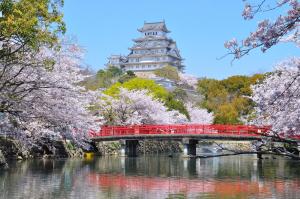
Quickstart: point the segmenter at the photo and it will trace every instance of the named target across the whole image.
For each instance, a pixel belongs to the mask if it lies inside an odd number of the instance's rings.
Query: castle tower
[[[114,63],[116,64],[111,63],[112,59],[113,58],[109,58],[109,62],[108,64],[117,66],[127,71],[129,70],[138,72],[139,71],[144,71],[142,72],[151,71],[164,67],[166,65],[170,65],[176,67],[180,70],[182,69],[182,59],[181,57],[175,41],[168,37],[168,33],[170,33],[166,26],[164,20],[163,22],[145,23],[143,27],[137,30],[141,33],[141,37],[133,40],[134,42],[133,47],[129,48],[130,54],[126,57],[126,61],[120,56],[118,60],[114,56]]]

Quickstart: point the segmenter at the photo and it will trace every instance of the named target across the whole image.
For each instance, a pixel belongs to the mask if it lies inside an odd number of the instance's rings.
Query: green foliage
[[[246,76],[233,76],[226,79],[222,80],[209,79],[205,78],[198,81],[198,91],[204,96],[204,100],[202,101],[201,106],[208,109],[209,111],[213,111],[215,115],[214,123],[219,124],[237,124],[241,123],[240,117],[247,115],[252,113],[254,105],[252,101],[248,98],[252,93],[250,86],[254,84],[258,81],[260,81],[264,78],[264,74],[257,74],[250,77]]]
[[[219,81],[214,79],[202,78],[204,79],[199,80],[198,83],[197,88],[200,93],[204,95],[205,99],[206,98],[208,97],[208,93],[209,95],[214,89],[218,89],[220,85],[223,88],[224,87],[219,84]]]
[[[251,77],[245,76],[233,76],[221,81],[221,84],[224,85],[224,86],[229,93],[234,93],[237,95],[243,95],[250,96],[252,93],[250,86],[251,84],[255,84],[257,80],[258,81],[264,77],[264,75],[260,74],[256,74]]]
[[[118,81],[121,83],[123,83],[130,80],[131,79],[135,78],[137,76],[133,73],[135,72],[129,71],[127,71],[127,72],[119,77]]]
[[[75,150],[75,146],[70,142],[66,142],[66,145],[67,149],[71,150]]]
[[[52,45],[57,41],[59,34],[64,33],[66,29],[63,20],[63,15],[59,9],[63,4],[63,0],[21,0],[17,1],[11,0],[3,0],[0,4],[0,10],[2,13],[3,17],[0,18],[0,35],[1,41],[7,41],[14,40],[20,44],[24,46],[28,46],[32,48],[38,48],[42,44],[47,44]],[[7,49],[1,49],[0,55],[4,53]]]
[[[81,83],[84,86],[88,89],[92,90],[96,90],[100,88],[107,88],[119,81],[119,82],[123,83],[135,77],[134,73],[130,71],[129,71],[126,73],[125,73],[120,69],[116,67],[112,66],[109,66],[108,68],[104,70],[102,69],[97,72],[95,76],[87,79]]]
[[[160,77],[166,78],[171,80],[178,81],[179,81],[179,77],[177,68],[176,68],[172,66],[169,65],[165,66],[161,68],[154,71],[154,74]]]
[[[171,93],[174,98],[180,101],[187,101],[185,100],[189,97],[188,96],[185,90],[181,89],[183,88],[176,87]]]
[[[172,93],[170,93],[163,87],[157,84],[156,84],[154,80],[145,79],[141,78],[133,78],[126,82],[122,83],[118,82],[114,84],[106,90],[103,92],[106,94],[114,97],[118,95],[121,87],[130,90],[146,90],[150,92],[148,93],[152,95],[156,98],[159,99],[163,102],[165,103],[166,107],[170,110],[177,110],[181,113],[186,115],[189,119],[189,117],[188,113],[182,101],[177,100]]]
[[[110,73],[110,76],[114,77],[119,76],[123,74],[123,72],[120,68],[113,66],[109,66],[106,71],[109,75]]]
[[[112,96],[116,96],[119,92],[119,88],[121,87],[125,88],[129,90],[147,90],[155,97],[159,99],[166,100],[169,94],[167,90],[163,87],[157,84],[156,84],[154,80],[145,79],[141,78],[134,78],[122,84],[120,83],[119,82],[113,85],[105,91],[105,94]]]
[[[122,83],[118,82],[117,82],[104,91],[104,94],[115,97],[116,96],[119,94],[120,90],[121,86],[122,88]]]
[[[174,97],[173,99],[173,96],[169,94],[166,100],[165,101],[166,108],[167,106],[169,110],[177,110],[181,113],[185,115],[189,120],[190,118],[189,114],[186,108],[185,107],[183,102],[175,99]]]
[[[240,123],[239,119],[238,118],[239,115],[238,112],[232,104],[228,103],[229,104],[223,104],[218,107],[215,114],[214,123],[219,124],[236,124]]]

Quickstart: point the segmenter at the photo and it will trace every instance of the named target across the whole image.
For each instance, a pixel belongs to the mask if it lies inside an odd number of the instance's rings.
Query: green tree
[[[169,65],[167,65],[163,67],[154,71],[154,74],[160,77],[166,78],[171,80],[178,81],[179,81],[180,78],[179,77],[177,68],[174,67]]]
[[[198,92],[199,92],[203,95],[204,95],[205,98],[207,98],[209,93],[215,89],[220,89],[218,88],[222,85],[220,85],[218,80],[206,78],[205,78],[198,80],[197,88]]]
[[[127,88],[125,89],[132,90],[147,90],[155,97],[159,99],[166,100],[169,94],[167,90],[163,87],[157,84],[156,84],[154,80],[139,78],[134,78],[122,84],[120,83],[119,82],[113,85],[105,91],[105,93],[111,96],[116,96],[114,95],[118,94],[120,87]]]
[[[123,70],[119,68],[114,66],[109,66],[106,71],[111,77],[115,77],[120,76],[123,74],[125,73],[122,71]]]
[[[0,53],[0,59],[5,57],[14,55],[18,52],[27,51],[30,49],[38,49],[42,45],[47,45],[51,46],[52,44],[56,43],[60,34],[65,33],[65,25],[63,21],[63,15],[59,10],[63,5],[63,0],[21,0],[17,1],[13,0],[3,0],[0,4],[0,10],[3,16],[0,19],[0,40],[3,44]]]
[[[124,82],[127,79],[133,78],[132,77],[124,73],[120,68],[112,66],[107,67],[109,68],[99,70],[96,74],[97,75],[87,78],[80,84],[91,90],[96,90],[100,88],[107,88],[109,87],[120,80],[122,77]]]
[[[238,118],[239,115],[235,108],[232,104],[224,104],[220,106],[219,106],[215,112],[215,114],[214,123],[219,124],[239,124],[240,122]]]
[[[214,112],[215,116],[214,123],[223,124],[234,124],[241,123],[240,118],[247,115],[251,114],[253,110],[254,105],[251,99],[247,98],[252,94],[251,86],[264,78],[264,74],[257,74],[252,76],[242,76],[238,75],[236,76],[232,76],[228,78],[223,80],[219,80],[204,78],[198,81],[197,89],[199,93],[203,94],[204,100],[199,104],[203,107],[206,108],[210,111]]]
[[[176,87],[171,93],[175,99],[180,100],[178,101],[183,101],[183,102],[187,100],[188,96],[186,91],[181,88]]]
[[[136,76],[134,73],[135,72],[129,71],[128,70],[125,74],[121,75],[119,79],[117,80],[121,83],[123,83],[130,80],[137,77]]]

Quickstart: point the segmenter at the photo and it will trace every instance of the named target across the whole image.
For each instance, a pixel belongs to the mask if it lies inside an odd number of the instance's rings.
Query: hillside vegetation
[[[169,79],[175,82],[175,88],[171,91],[157,84],[154,80],[136,77],[132,71],[125,72],[118,68],[111,66],[106,69],[98,71],[95,76],[86,79],[83,83],[88,89],[95,90],[102,88],[105,94],[112,96],[118,96],[121,87],[130,90],[147,90],[149,94],[162,101],[169,110],[176,110],[183,114],[189,119],[189,114],[186,107],[186,104],[191,103],[197,107],[206,109],[214,115],[214,124],[241,124],[245,123],[253,111],[255,103],[249,98],[252,94],[251,86],[263,80],[266,75],[260,74],[256,74],[252,76],[244,76],[238,75],[229,77],[223,80],[219,80],[208,78],[204,78],[197,80],[195,77],[190,79],[190,76],[179,72],[173,66],[167,66],[152,72],[155,76]],[[193,95],[189,94],[190,90],[194,90]]]
[[[208,111],[214,112],[215,117],[214,119],[214,123],[219,124],[241,124],[245,122],[246,116],[250,115],[253,110],[254,104],[250,97],[252,93],[251,86],[259,82],[264,79],[264,74],[256,74],[252,76],[231,76],[226,79],[222,80],[218,80],[214,79],[204,78],[198,81],[197,89],[199,93],[203,95],[204,99],[200,102],[200,106],[204,108],[208,109]]]

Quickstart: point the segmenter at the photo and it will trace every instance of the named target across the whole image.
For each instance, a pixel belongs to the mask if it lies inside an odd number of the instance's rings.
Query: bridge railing
[[[121,126],[102,126],[100,132],[94,132],[90,134],[92,137],[115,136],[140,135],[146,135],[181,134],[210,134],[240,136],[257,136],[267,134],[271,127],[266,126],[260,127],[249,125],[212,125],[190,124],[177,124],[175,125],[143,125]]]

